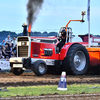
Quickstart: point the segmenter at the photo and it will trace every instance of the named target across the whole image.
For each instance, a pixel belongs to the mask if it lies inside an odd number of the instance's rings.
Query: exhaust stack
[[[25,22],[22,26],[23,28],[23,36],[27,36],[27,32],[28,34],[27,30],[27,26]]]
[[[29,24],[28,31],[28,36],[31,36],[31,24]]]

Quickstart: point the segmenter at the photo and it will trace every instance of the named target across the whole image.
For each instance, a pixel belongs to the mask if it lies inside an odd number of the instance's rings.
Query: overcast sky
[[[35,22],[34,23],[32,27],[32,31],[39,31],[41,32],[45,31],[49,32],[54,31],[58,32],[60,28],[61,27],[65,26],[69,20],[76,19],[81,19],[81,11],[86,11],[86,13],[87,15],[87,6],[88,0],[44,0],[42,7],[42,8],[39,13]],[[22,25],[23,23],[27,23],[27,12],[26,7],[28,0],[0,0],[0,31],[6,30],[9,31],[18,32],[16,33],[22,32]],[[90,28],[91,33],[95,35],[100,34],[99,30],[100,26],[100,0],[90,0],[90,24],[91,30]],[[88,25],[87,16],[86,14],[85,16],[85,21],[84,23],[76,22],[72,22],[68,25],[73,28],[73,34],[75,35],[84,34],[88,33]]]

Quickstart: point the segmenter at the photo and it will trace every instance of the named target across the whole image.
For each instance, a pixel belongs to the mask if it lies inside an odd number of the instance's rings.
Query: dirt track
[[[6,98],[0,98],[0,100],[100,100],[100,94],[78,94],[74,95],[53,95],[39,96],[27,96],[21,97],[19,96],[15,97],[11,97],[4,99]]]
[[[0,73],[0,86],[25,86],[40,85],[58,85],[59,81],[61,76],[59,75],[50,75],[46,74],[46,75],[39,77],[41,76],[36,76],[35,74],[31,72],[29,73],[30,72],[26,73],[24,72],[22,75],[18,76],[15,75],[11,73]],[[81,83],[86,83],[91,84],[96,83],[100,83],[100,75],[88,75],[78,76],[74,76],[68,75],[67,78],[67,84],[71,84],[78,83],[76,84]]]

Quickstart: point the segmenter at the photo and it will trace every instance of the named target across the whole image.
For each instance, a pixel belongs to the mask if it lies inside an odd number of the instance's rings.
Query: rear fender
[[[75,44],[81,44],[79,43],[66,43],[62,48],[60,54],[60,60],[64,60],[64,58],[65,58],[70,47]]]

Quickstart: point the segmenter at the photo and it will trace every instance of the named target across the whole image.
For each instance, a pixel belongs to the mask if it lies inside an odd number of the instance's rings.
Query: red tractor
[[[73,37],[72,33],[72,29],[68,27],[68,24],[72,21],[77,21],[84,22],[83,17],[82,20],[70,20],[66,26],[67,27],[62,27],[59,32],[59,35],[54,37],[41,37],[25,36],[21,36],[17,38],[17,57],[13,58],[10,58],[10,64],[12,71],[15,75],[19,75],[23,73],[24,70],[29,69],[33,70],[33,71],[36,75],[40,76],[44,75],[49,67],[55,68],[59,70],[65,71],[69,74],[82,75],[86,73],[89,67],[89,65],[96,65],[100,64],[100,61],[98,63],[97,61],[100,60],[100,59],[95,59],[92,57],[95,49],[88,48],[88,42],[72,42]],[[63,29],[66,33],[66,40],[63,46],[62,45],[60,52],[59,49],[60,48],[58,45],[60,41],[59,40],[60,35]],[[92,64],[92,61],[96,61],[97,63],[96,64]],[[82,12],[83,16],[85,15]],[[31,26],[30,24],[29,29]],[[96,53],[98,53],[98,52],[94,52]],[[96,51],[98,50],[97,48]],[[92,51],[93,49],[94,51]],[[100,54],[99,55],[100,57]]]

